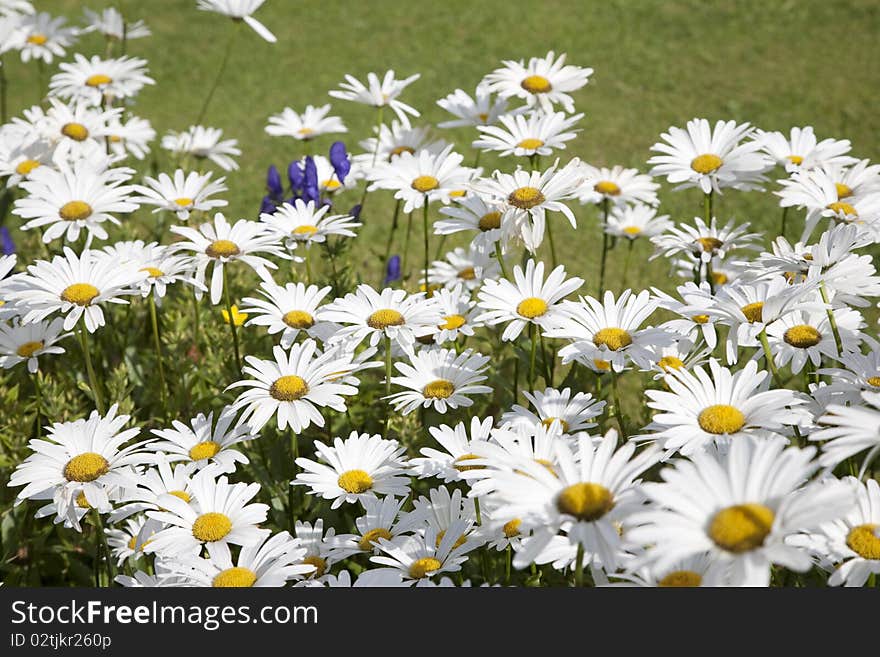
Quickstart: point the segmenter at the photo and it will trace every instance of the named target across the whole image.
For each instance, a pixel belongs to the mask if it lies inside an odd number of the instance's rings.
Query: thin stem
[[[403,252],[403,257],[404,261],[401,267],[402,272],[407,272],[408,276],[408,270],[405,265],[406,265],[408,261],[408,257],[410,246],[410,239],[412,228],[412,211],[408,215],[408,219],[407,228],[405,236],[405,242]]]
[[[472,166],[472,168],[477,168],[479,164],[481,156],[482,151],[478,149],[476,152],[474,160]]]
[[[42,437],[41,415],[42,401],[42,395],[41,386],[39,380],[39,371],[33,373],[33,379],[35,391],[35,413],[36,435],[37,439]]]
[[[194,318],[193,325],[193,342],[197,349],[200,337],[200,313],[199,300],[194,293],[192,297],[193,314]]]
[[[506,554],[505,565],[505,584],[508,585],[510,584],[511,576],[512,549],[509,543],[505,550]]]
[[[305,257],[306,271],[306,277],[307,285],[311,285],[312,281],[311,258],[311,249],[309,244],[306,244],[306,253]]]
[[[608,235],[606,230],[609,213],[609,199],[603,198],[602,202],[603,220],[601,228],[602,232],[602,249],[600,261],[599,284],[599,290],[598,295],[601,300],[605,290],[605,274],[608,246]]]
[[[704,217],[706,225],[710,225],[714,212],[713,206],[714,196],[714,190],[708,193],[704,194]]]
[[[385,340],[385,393],[386,397],[391,396],[392,355],[392,342],[391,337],[386,335]],[[387,434],[389,425],[391,412],[390,401],[386,400],[387,406],[386,405],[385,426],[385,433]]]
[[[628,247],[626,255],[624,261],[624,266],[621,287],[622,289],[626,289],[627,285],[627,281],[628,275],[631,259],[632,253],[634,249],[635,239],[629,239]]]
[[[548,360],[548,351],[545,345],[545,340],[542,332],[538,332],[542,361],[544,365],[545,375],[545,386],[552,387],[552,383],[553,375],[551,367],[551,361]]]
[[[83,315],[81,320],[80,333],[80,340],[85,362],[90,387],[94,396],[96,408],[101,415],[105,413],[102,394],[98,385],[91,357],[88,338],[88,332],[85,321],[85,315]]]
[[[783,208],[781,221],[780,234],[784,238],[786,234],[788,211],[789,213],[789,205]]]
[[[709,286],[711,294],[715,294],[715,280],[713,267],[711,258],[706,264],[706,281]]]
[[[548,239],[550,247],[551,255],[551,261],[554,269],[557,265],[557,257],[552,228],[552,221],[548,218],[546,224]]]
[[[474,504],[476,521],[477,525],[482,525],[481,507],[480,506],[479,499],[475,497],[474,500]]]
[[[106,561],[106,566],[108,578],[107,586],[111,587],[115,581],[116,571],[109,546],[101,517],[97,509],[92,509],[92,517],[94,528],[97,534],[96,538],[95,557],[97,562],[100,558],[100,553],[102,550]]]
[[[399,198],[395,205],[391,229],[389,233],[383,262],[387,270],[387,268],[390,257],[391,249],[393,244],[394,236],[398,226],[399,214],[402,206],[402,202]]]
[[[291,448],[292,462],[292,474],[291,481],[295,478],[297,473],[296,468],[296,461],[299,457],[299,452],[298,437],[291,426],[289,429],[289,440]],[[296,521],[295,506],[295,492],[294,487],[291,482],[288,488],[288,509],[290,517],[290,530],[294,531]]]
[[[431,297],[428,275],[429,263],[429,232],[428,209],[428,197],[426,194],[424,198],[423,215],[424,249],[424,281],[426,297]]]
[[[240,374],[242,369],[237,332],[233,316],[232,306],[227,274],[227,266],[223,266],[223,283],[225,303],[227,312],[229,326],[232,334],[234,354],[237,371],[237,374]]]
[[[160,385],[161,399],[166,416],[167,414],[167,385],[165,377],[161,344],[159,332],[156,306],[154,297],[155,291],[151,290],[148,298],[150,315],[155,349],[160,380]]]
[[[7,87],[8,85],[5,73],[5,63],[2,56],[0,56],[0,123],[6,124],[7,118]]]
[[[620,439],[621,443],[627,441],[629,436],[625,422],[622,407],[620,401],[620,397],[618,387],[618,373],[614,370],[612,365],[611,371],[612,387],[612,393],[614,404],[614,411],[620,433]]]
[[[819,286],[820,293],[823,301],[826,305],[826,312],[835,342],[838,356],[838,359],[843,355],[843,349],[842,340],[833,310],[831,306],[825,285],[824,280],[821,280]]]
[[[337,267],[336,269],[335,255],[329,244],[329,239],[323,243],[323,244],[327,254],[331,269],[331,283],[334,296],[340,294]]]
[[[782,389],[784,386],[775,363],[766,333],[766,329],[762,329],[758,336],[760,343],[761,343],[768,371],[770,372],[774,382],[778,388]]]
[[[225,72],[230,57],[236,34],[238,33],[238,25],[239,21],[231,21],[232,26],[223,57],[217,75],[204,100],[201,108],[195,122],[195,126],[201,124],[213,97]]]
[[[496,258],[500,266],[501,271],[504,278],[508,280],[509,276],[506,267],[502,251],[501,241],[499,240],[495,242],[495,250]]]
[[[574,573],[575,587],[579,588],[583,586],[583,572],[584,550],[583,544],[579,541],[574,567]]]
[[[536,352],[537,343],[536,330],[536,326],[534,323],[530,323],[529,328],[529,335],[531,344],[530,347],[530,363],[528,383],[529,388],[529,392],[533,392],[535,388],[534,384],[535,380]]]

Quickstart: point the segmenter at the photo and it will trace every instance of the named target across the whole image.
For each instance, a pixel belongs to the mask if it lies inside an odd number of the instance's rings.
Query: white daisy
[[[544,58],[532,57],[527,64],[523,61],[503,60],[504,66],[495,70],[484,78],[488,90],[498,93],[501,98],[517,97],[525,100],[529,106],[539,105],[544,111],[552,111],[553,104],[560,103],[567,112],[574,112],[574,104],[570,93],[586,85],[594,69],[565,64],[566,54],[562,54],[557,58],[552,50]]]
[[[108,124],[106,141],[114,158],[122,159],[130,155],[139,160],[144,160],[151,150],[149,144],[156,138],[156,132],[148,120],[128,114],[124,123],[116,118],[111,119]]]
[[[201,174],[196,172],[185,173],[182,169],[177,169],[172,177],[165,173],[160,173],[157,178],[144,177],[144,185],[134,185],[134,191],[141,195],[133,199],[140,204],[156,206],[154,213],[165,211],[176,213],[179,219],[186,221],[192,211],[207,212],[215,208],[227,206],[228,201],[220,199],[211,199],[213,195],[228,191],[224,176],[211,182],[212,173]]]
[[[73,62],[62,62],[59,66],[60,71],[51,77],[49,84],[49,93],[67,100],[82,99],[97,107],[105,99],[111,101],[133,97],[146,85],[155,84],[155,80],[146,74],[147,60],[124,56],[117,58],[103,59],[97,55],[87,58],[76,52]]]
[[[346,133],[347,129],[339,117],[327,116],[331,108],[330,103],[319,107],[308,105],[301,115],[289,107],[285,107],[280,114],[273,115],[269,117],[265,132],[273,136],[289,136],[301,141],[308,141],[324,134],[339,133]]]
[[[13,322],[8,324],[0,323],[0,368],[9,369],[22,362],[26,362],[28,371],[34,374],[38,369],[38,357],[50,354],[58,354],[65,353],[65,349],[55,343],[70,336],[70,333],[63,333],[63,320],[56,318],[50,322],[42,321],[24,324]]]
[[[522,426],[529,429],[539,425],[548,427],[555,422],[559,422],[564,433],[571,434],[587,430],[597,425],[592,420],[602,414],[606,403],[595,399],[590,393],[578,392],[573,395],[570,388],[559,390],[547,387],[544,391],[524,391],[524,395],[534,408],[534,412],[515,403],[510,411],[503,414],[501,420],[502,428]]]
[[[235,21],[242,21],[250,27],[262,38],[268,42],[275,43],[277,40],[273,33],[266,28],[263,24],[252,16],[262,5],[265,0],[197,0],[197,8],[201,10],[215,12],[229,17]]]
[[[224,407],[214,423],[214,412],[200,413],[187,424],[178,420],[172,420],[172,428],[153,429],[152,433],[159,439],[150,446],[153,451],[162,452],[172,461],[180,461],[193,464],[199,471],[210,465],[221,473],[231,473],[235,471],[238,463],[246,464],[250,461],[242,452],[234,448],[241,443],[257,438],[256,434],[247,423],[240,422],[234,425],[235,411],[229,407]]]
[[[67,20],[64,16],[53,17],[47,12],[23,14],[18,20],[18,27],[24,42],[21,48],[21,61],[26,62],[39,59],[50,65],[56,56],[60,57],[64,55],[67,47],[73,43],[79,35],[80,29],[73,27],[65,27]]]
[[[82,31],[83,33],[98,32],[106,38],[118,41],[136,39],[150,36],[151,32],[143,20],[131,21],[125,20],[122,14],[117,9],[111,7],[103,9],[100,13],[84,8],[84,15],[87,25]]]
[[[598,204],[607,201],[617,207],[640,203],[652,206],[657,206],[659,202],[656,193],[660,185],[652,180],[652,176],[640,173],[637,169],[623,167],[617,164],[612,168],[596,167],[587,163],[582,163],[584,182],[577,191],[578,198],[582,204]]]
[[[359,434],[354,430],[347,439],[335,438],[332,447],[318,441],[314,443],[317,456],[326,464],[303,458],[296,459],[296,464],[303,469],[290,484],[310,487],[311,493],[332,501],[331,509],[336,509],[344,503],[354,503],[368,498],[375,499],[377,495],[406,496],[409,491],[409,479],[401,475],[405,473],[402,457],[406,449],[394,440],[385,440],[379,435]]]
[[[273,360],[262,360],[249,355],[244,358],[248,365],[243,368],[243,373],[254,378],[235,382],[227,388],[247,387],[246,391],[240,394],[231,407],[233,411],[244,409],[239,421],[250,424],[254,433],[258,433],[273,415],[277,415],[277,425],[281,432],[289,425],[293,432],[299,434],[313,422],[321,428],[326,423],[318,407],[328,407],[339,412],[346,412],[344,396],[358,393],[356,387],[338,381],[340,373],[351,367],[352,353],[330,351],[323,354],[317,354],[317,343],[309,338],[301,343],[293,345],[288,353],[280,345],[273,348]]]
[[[482,136],[472,143],[472,147],[486,151],[497,151],[502,156],[513,155],[519,157],[546,156],[552,154],[554,149],[566,149],[565,143],[575,138],[579,130],[571,130],[583,117],[583,113],[568,117],[562,112],[546,113],[534,112],[528,115],[505,115],[500,117],[501,126],[489,125],[479,125],[478,129]]]
[[[650,206],[639,203],[632,205],[617,206],[609,213],[607,222],[604,227],[605,233],[632,241],[644,237],[651,239],[670,229],[671,225],[668,215],[657,215],[657,210]]]
[[[457,572],[461,570],[461,564],[467,560],[467,553],[477,547],[476,542],[466,541],[456,547],[459,537],[465,533],[468,523],[464,520],[459,520],[451,525],[442,538],[433,527],[428,527],[423,536],[403,536],[392,542],[380,537],[376,542],[378,548],[383,554],[371,557],[371,561],[398,571],[412,584],[416,584],[422,580],[444,572]],[[387,571],[385,567],[378,571]]]
[[[475,335],[474,329],[482,325],[476,319],[476,304],[464,290],[460,283],[451,289],[440,289],[433,292],[432,299],[437,304],[443,321],[438,325],[438,332],[433,336],[433,340],[438,346],[450,341],[455,341],[462,336],[466,338]]]
[[[492,416],[483,420],[478,417],[473,416],[468,427],[464,422],[460,422],[453,427],[443,424],[438,427],[432,426],[428,428],[430,434],[445,451],[441,451],[430,447],[423,447],[419,450],[423,457],[409,459],[409,464],[413,471],[419,478],[432,477],[441,478],[444,483],[461,480],[461,474],[476,466],[468,465],[468,461],[479,458],[472,450],[472,444],[489,440],[493,422]]]
[[[378,162],[389,162],[403,153],[409,153],[414,154],[424,150],[434,153],[438,153],[448,146],[447,142],[443,140],[432,140],[430,128],[426,126],[422,127],[412,127],[408,121],[400,122],[394,119],[389,126],[384,124],[380,125],[377,136],[359,142],[359,146],[365,151],[353,157],[353,172],[365,174],[370,172]]]
[[[406,502],[406,498],[396,498],[391,495],[381,498],[363,497],[359,500],[363,506],[365,513],[354,521],[358,532],[352,539],[359,552],[377,552],[376,542],[381,538],[392,541],[402,533],[401,525],[398,517],[402,507]]]
[[[467,250],[460,247],[446,253],[446,259],[433,262],[428,270],[428,282],[431,287],[442,286],[447,289],[452,289],[459,286],[464,286],[468,291],[472,291],[480,287],[484,281],[498,278],[501,272],[497,259],[493,258],[490,251],[472,244]]]
[[[315,318],[316,312],[321,302],[331,290],[330,286],[320,288],[314,285],[307,286],[302,283],[291,283],[281,286],[270,280],[265,280],[260,284],[261,292],[267,299],[244,297],[241,312],[254,316],[247,321],[246,325],[266,326],[270,335],[281,333],[280,344],[286,350],[294,343],[301,330],[310,337],[320,339],[322,329],[327,323],[318,322]]]
[[[294,533],[301,545],[306,551],[306,555],[303,559],[303,563],[313,566],[315,570],[312,574],[307,576],[311,578],[318,578],[325,575],[335,560],[334,553],[342,538],[335,535],[335,529],[331,527],[324,534],[324,520],[318,517],[313,524],[309,522],[296,521],[294,525]]]
[[[197,161],[210,160],[223,170],[230,171],[238,169],[238,165],[233,158],[242,154],[237,145],[237,139],[221,140],[223,130],[199,125],[190,127],[187,131],[179,133],[171,131],[162,138],[161,147],[179,156],[193,156]]]
[[[140,556],[143,552],[143,547],[157,530],[161,529],[161,525],[154,520],[144,517],[125,520],[122,530],[117,526],[106,530],[107,544],[116,560],[117,569],[121,567],[126,560]]]
[[[456,91],[437,101],[437,105],[457,118],[453,120],[438,123],[439,128],[451,128],[472,126],[476,127],[496,124],[502,116],[516,115],[528,111],[526,107],[508,110],[508,98],[499,97],[493,100],[491,92],[485,84],[477,85],[473,98],[461,89],[456,89]]]
[[[852,147],[849,140],[826,139],[818,141],[811,126],[801,127],[792,127],[788,136],[781,132],[770,132],[756,129],[754,138],[761,143],[762,150],[771,157],[790,174],[803,170],[809,170],[826,164],[846,166],[856,163],[857,159],[846,155]]]
[[[402,122],[408,125],[408,114],[414,117],[419,117],[419,111],[397,99],[408,85],[420,78],[420,74],[416,74],[401,80],[396,80],[394,70],[390,70],[385,73],[381,81],[375,73],[370,72],[367,76],[367,86],[351,75],[345,75],[345,81],[339,84],[340,90],[330,90],[329,95],[333,97],[381,108],[389,105]]]
[[[439,210],[442,217],[434,222],[434,234],[445,235],[466,231],[473,231],[477,233],[473,240],[474,247],[493,247],[494,243],[500,238],[502,211],[499,203],[488,203],[479,195],[473,194],[461,199],[456,199],[454,203]]]
[[[880,452],[880,436],[877,429],[880,418],[880,392],[866,391],[861,392],[861,400],[865,403],[852,405],[830,404],[823,415],[817,420],[821,429],[810,434],[809,440],[823,443],[819,462],[823,467],[832,468],[846,460],[864,451],[869,450],[862,463],[861,469],[863,473]]]
[[[824,357],[836,360],[839,356],[827,312],[800,310],[788,314],[769,324],[766,329],[768,341],[777,367],[790,366],[792,374],[799,374],[809,360],[814,368],[820,367]],[[844,351],[849,352],[857,351],[860,346],[860,329],[865,327],[861,314],[854,310],[844,307],[832,311],[842,343]]]
[[[260,214],[260,221],[280,239],[284,239],[290,249],[295,248],[298,243],[304,243],[307,247],[312,243],[325,243],[330,236],[356,237],[354,229],[363,225],[349,215],[328,215],[330,205],[316,206],[314,201],[305,202],[301,199],[297,199],[292,203],[284,203],[271,214],[266,213]]]
[[[668,258],[680,253],[687,254],[693,259],[709,264],[713,257],[723,258],[734,249],[758,249],[756,242],[761,236],[757,233],[748,233],[749,223],[736,226],[732,220],[719,229],[714,216],[708,227],[701,217],[695,217],[694,221],[696,226],[680,223],[675,226],[668,226],[666,232],[651,238],[658,251],[650,259],[662,256]]]
[[[492,388],[478,384],[489,377],[482,374],[491,358],[467,349],[459,354],[456,350],[441,349],[421,350],[409,356],[411,364],[401,363],[393,364],[402,376],[392,377],[390,382],[410,390],[393,394],[386,398],[401,415],[406,415],[419,407],[427,408],[431,406],[440,413],[460,407],[470,407],[474,402],[468,395],[492,393]]]
[[[142,297],[145,298],[153,294],[158,305],[166,295],[168,286],[182,282],[199,289],[203,292],[207,289],[193,277],[194,264],[192,257],[175,254],[174,247],[161,245],[155,242],[145,244],[141,239],[130,242],[121,242],[104,247],[104,251],[120,263],[124,262],[132,264],[141,272],[146,272],[147,278],[140,280],[138,286]]]
[[[195,463],[190,462],[173,465],[166,454],[159,452],[153,455],[153,465],[138,475],[135,486],[121,489],[118,495],[118,505],[110,516],[110,522],[115,523],[146,510],[162,510],[159,501],[160,496],[167,494],[173,495],[188,503],[192,498],[192,476],[196,469]],[[150,443],[148,449],[156,450],[155,443]],[[152,523],[157,524],[153,519]]]

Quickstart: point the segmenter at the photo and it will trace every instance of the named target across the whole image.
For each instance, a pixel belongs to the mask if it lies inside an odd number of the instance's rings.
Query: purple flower
[[[304,175],[303,171],[298,161],[291,161],[288,167],[287,173],[291,188],[291,190],[299,190],[303,188]]]
[[[306,202],[313,201],[318,205],[320,202],[320,195],[318,181],[317,169],[313,157],[306,157],[305,166],[303,188],[303,198]]]
[[[361,211],[361,205],[359,204],[355,204],[351,209],[348,214],[354,219],[358,219]]]
[[[269,196],[264,196],[262,200],[260,210],[260,214],[273,214],[277,209],[277,205],[273,199]]]
[[[386,267],[386,273],[384,281],[386,285],[390,283],[401,279],[401,259],[399,255],[393,255],[388,261]]]
[[[340,183],[344,183],[346,177],[349,173],[351,169],[351,164],[346,149],[345,144],[341,141],[337,141],[332,144],[329,153],[329,158],[338,179]]]
[[[10,232],[8,228],[3,225],[0,229],[0,246],[2,246],[2,251],[3,255],[11,255],[16,253],[16,248]]]
[[[268,168],[267,175],[267,187],[270,197],[274,199],[282,198],[284,191],[279,172],[274,164]]]

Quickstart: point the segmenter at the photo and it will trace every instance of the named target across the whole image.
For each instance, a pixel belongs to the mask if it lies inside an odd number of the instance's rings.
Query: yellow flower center
[[[181,207],[188,207],[193,205],[194,201],[192,198],[185,197],[181,197],[174,200],[175,204]]]
[[[719,169],[723,165],[723,161],[719,156],[712,154],[702,154],[694,158],[691,163],[691,168],[696,172],[702,174],[709,174]]]
[[[793,164],[798,165],[802,164],[804,159],[802,156],[796,155],[790,155],[786,158]]]
[[[392,540],[392,534],[387,528],[376,528],[371,530],[370,530],[363,535],[358,544],[359,549],[363,551],[371,551],[374,547],[373,543],[381,539]]]
[[[307,137],[314,134],[314,129],[307,127],[302,127],[304,128],[300,128],[297,132],[300,136]]]
[[[400,155],[404,153],[408,153],[412,154],[416,151],[411,147],[401,145],[403,146],[398,146],[390,150],[389,155],[389,161],[394,157]]]
[[[870,385],[876,387],[880,387],[880,376],[873,376],[868,378],[867,377],[866,382]]]
[[[59,214],[60,218],[69,221],[77,221],[87,219],[92,213],[92,208],[87,202],[76,200],[65,203],[59,210]]]
[[[846,543],[849,548],[865,559],[880,560],[880,538],[877,533],[878,528],[878,524],[862,524],[851,529],[847,536]]]
[[[542,140],[534,138],[528,138],[521,141],[516,145],[520,148],[528,150],[535,150],[539,148],[545,144]]]
[[[65,136],[76,141],[85,141],[89,136],[89,130],[82,123],[71,122],[63,125],[60,132]]]
[[[443,379],[438,379],[427,384],[423,390],[423,396],[427,399],[444,399],[448,398],[454,393],[455,389],[453,384],[451,381]]]
[[[443,317],[445,322],[439,325],[439,329],[452,330],[457,329],[465,325],[466,321],[464,316],[456,314]]]
[[[333,191],[341,187],[341,183],[337,180],[333,179],[329,179],[322,181],[322,187],[327,191]]]
[[[138,271],[143,271],[148,273],[151,278],[157,278],[161,277],[165,275],[163,271],[157,268],[153,267],[144,267]]]
[[[372,488],[373,484],[373,479],[366,471],[358,469],[355,469],[346,471],[339,475],[337,482],[340,488],[349,493],[356,494],[364,493]]]
[[[250,569],[243,567],[232,567],[222,571],[215,576],[212,581],[212,587],[235,588],[252,587],[257,579],[257,575]]]
[[[621,231],[627,235],[634,236],[641,234],[642,230],[639,226],[625,226]]]
[[[277,400],[288,402],[298,400],[309,393],[309,387],[307,383],[303,378],[296,375],[287,375],[279,378],[272,383],[269,389],[270,396]]]
[[[536,94],[546,93],[552,90],[552,84],[547,78],[539,75],[531,75],[521,80],[521,87],[525,90],[531,93]]]
[[[618,196],[621,192],[620,187],[613,181],[604,180],[597,182],[594,186],[594,190],[599,193],[608,196]]]
[[[519,535],[520,531],[521,519],[517,518],[514,518],[503,525],[502,530],[506,538],[510,538]]]
[[[723,242],[717,238],[709,236],[710,237],[700,237],[695,240],[701,247],[704,252],[711,253],[719,249],[723,244]]]
[[[789,328],[784,334],[784,338],[785,342],[792,346],[805,349],[812,347],[820,343],[822,339],[821,333],[814,327],[807,325],[799,325]]]
[[[85,509],[89,509],[92,508],[87,499],[84,492],[80,491],[75,500],[77,507]]]
[[[852,188],[847,185],[843,183],[835,183],[836,192],[839,200],[852,196],[853,192]]]
[[[851,204],[844,202],[839,201],[830,204],[826,207],[831,210],[837,214],[843,214],[849,216],[858,216],[858,213],[855,208]]]
[[[760,504],[748,503],[724,508],[715,514],[710,523],[708,530],[709,537],[721,548],[737,554],[753,550],[761,546],[771,531],[775,517],[773,511],[769,508]]]
[[[230,312],[225,309],[221,309],[221,314],[225,324],[235,323],[233,324],[238,327],[242,326],[249,315],[245,313],[240,312],[237,305],[231,305],[231,319],[230,316]]]
[[[540,422],[543,426],[548,428],[551,427],[554,422],[559,422],[563,431],[567,433],[569,429],[569,423],[565,420],[558,417],[552,416],[544,419]]]
[[[426,193],[438,188],[439,186],[439,180],[433,176],[427,175],[420,175],[412,181],[411,186],[414,190],[422,193]]]
[[[499,228],[501,224],[501,211],[493,211],[485,214],[479,219],[478,224],[479,229],[483,232]]]
[[[37,45],[44,45],[48,41],[48,37],[46,35],[39,33],[35,33],[28,36],[26,40],[28,44]]]
[[[595,346],[600,348],[604,346],[613,351],[617,351],[626,347],[632,344],[632,336],[626,331],[616,327],[604,328],[594,334],[593,338],[593,342]]]
[[[99,74],[94,74],[88,77],[85,82],[86,85],[92,87],[97,87],[108,84],[112,82],[112,78],[104,74],[97,73]]]
[[[762,314],[764,302],[754,302],[746,305],[741,308],[743,314],[749,323],[759,323],[763,321]]]
[[[409,568],[409,573],[412,578],[417,579],[421,579],[438,570],[442,567],[442,563],[438,559],[431,557],[423,557],[413,562]]]
[[[691,317],[691,320],[698,324],[706,324],[709,320],[709,316],[705,314],[699,314]]]
[[[109,135],[108,140],[112,143],[121,143],[124,139],[120,136],[116,135]]]
[[[562,513],[570,515],[582,521],[591,522],[599,519],[614,507],[614,500],[610,491],[601,484],[589,482],[581,482],[566,487],[559,494],[556,501],[557,508]]]
[[[102,455],[92,452],[87,452],[78,455],[70,459],[64,467],[63,474],[68,481],[74,481],[83,483],[94,481],[108,472],[110,466],[108,462]]]
[[[292,234],[301,236],[310,237],[318,232],[318,228],[313,225],[301,225],[293,229]]]
[[[555,477],[558,478],[555,468],[554,464],[549,460],[540,458],[537,458],[533,461],[543,466],[547,471]]]
[[[402,314],[396,310],[390,309],[379,309],[371,314],[368,318],[366,324],[373,329],[382,330],[391,326],[400,326],[406,323]]]
[[[533,319],[544,315],[548,309],[548,304],[542,299],[535,297],[528,297],[520,302],[517,306],[516,310],[519,315],[527,319]]]
[[[214,542],[219,541],[229,534],[232,529],[232,523],[229,517],[224,514],[216,512],[211,512],[200,515],[194,522],[192,528],[192,534],[197,540],[205,542]]]
[[[326,560],[319,556],[313,555],[314,556],[309,556],[303,559],[303,563],[314,566],[316,568],[315,572],[310,575],[313,577],[319,577],[323,575],[326,570],[327,566]]]
[[[456,458],[453,462],[453,467],[460,472],[482,469],[485,467],[481,465],[464,465],[463,463],[467,461],[479,459],[478,455],[470,453],[466,453]]]
[[[474,267],[469,266],[462,269],[457,273],[457,277],[463,280],[474,280],[476,276]]]
[[[213,258],[227,258],[241,254],[239,247],[233,242],[229,240],[221,239],[212,242],[206,249],[204,253]]]
[[[38,160],[30,159],[25,159],[17,165],[15,170],[18,175],[25,176],[27,175],[36,168],[42,164]]]
[[[22,344],[17,348],[16,353],[19,356],[23,358],[29,358],[45,346],[43,341],[29,341]]]
[[[313,316],[307,312],[299,310],[291,310],[283,315],[282,321],[288,326],[295,329],[307,329],[312,327],[315,323]]]
[[[435,542],[435,547],[439,547],[440,544],[446,533],[445,530],[441,530],[437,535]],[[467,539],[464,535],[461,535],[456,541],[453,546],[453,549],[459,547],[465,543]]]
[[[728,276],[721,272],[713,271],[712,273],[713,281],[716,286],[720,286],[726,284],[728,281]]]
[[[191,495],[185,491],[181,490],[174,490],[172,491],[168,491],[168,494],[178,498],[188,504],[191,500]]]
[[[739,431],[745,426],[746,420],[744,415],[740,410],[733,406],[725,404],[711,405],[703,409],[698,416],[698,423],[699,427],[708,433],[718,435],[729,434],[733,434]]]
[[[213,440],[209,440],[200,442],[192,447],[189,451],[189,456],[193,461],[197,461],[214,457],[221,449],[221,445]]]
[[[678,570],[669,573],[658,582],[658,587],[699,587],[702,582],[702,576],[698,573],[688,570]]]
[[[597,371],[609,371],[611,367],[611,362],[606,360],[600,359],[593,359],[593,364]]]
[[[675,356],[663,356],[658,362],[658,366],[665,371],[673,370],[677,370],[681,369],[684,365],[682,360]]]
[[[63,301],[82,306],[88,306],[95,298],[99,296],[100,292],[96,287],[88,283],[74,283],[63,290],[60,297]]]
[[[508,197],[508,202],[515,207],[522,209],[530,209],[543,203],[546,199],[542,192],[537,188],[526,186],[515,189]]]
[[[486,113],[480,113],[477,115],[480,120],[484,123],[488,120],[490,114]]]

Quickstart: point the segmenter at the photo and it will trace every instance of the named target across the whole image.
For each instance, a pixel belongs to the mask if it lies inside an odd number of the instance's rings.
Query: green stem
[[[535,388],[534,384],[535,380],[536,352],[537,343],[536,330],[536,325],[533,323],[529,323],[529,335],[531,344],[530,347],[530,363],[528,383],[529,388],[529,392],[533,392]]]
[[[241,374],[242,367],[237,332],[233,316],[231,298],[228,281],[227,270],[229,266],[223,266],[223,283],[225,303],[228,317],[228,323],[232,334],[234,354],[237,371],[237,375]]]
[[[605,290],[605,274],[608,246],[608,235],[606,230],[609,213],[609,201],[606,197],[602,199],[603,220],[601,228],[602,232],[602,250],[600,259],[599,288],[598,295],[600,302]]]
[[[475,516],[477,525],[482,525],[482,520],[480,503],[478,498],[474,498]]]
[[[713,207],[714,203],[714,190],[708,193],[704,194],[704,216],[705,222],[707,226],[711,224],[711,221],[713,217],[714,211]]]
[[[95,374],[94,368],[92,362],[85,319],[85,315],[83,315],[81,320],[80,333],[80,340],[85,362],[90,387],[94,397],[96,408],[102,416],[105,410],[103,399]]]
[[[305,250],[306,250],[305,260],[306,270],[306,279],[307,285],[311,285],[312,281],[311,260],[311,249],[309,244],[306,244]]]
[[[626,289],[627,285],[627,281],[628,275],[631,259],[632,253],[634,249],[635,239],[629,239],[628,242],[629,242],[627,251],[624,262],[624,266],[621,287],[621,289]]]
[[[42,395],[41,386],[39,380],[39,370],[33,374],[33,379],[35,391],[35,413],[36,435],[38,439],[42,437],[41,415],[42,401]]]
[[[429,265],[429,232],[428,209],[428,197],[426,193],[424,198],[423,215],[424,249],[424,282],[426,297],[430,299],[431,295],[428,275]]]
[[[583,572],[584,550],[583,544],[579,542],[574,566],[574,573],[575,587],[579,588],[583,587]]]
[[[762,347],[765,358],[767,368],[771,375],[776,386],[781,389],[785,387],[784,386],[775,363],[766,333],[766,329],[762,329],[758,337]]]
[[[824,280],[820,281],[819,288],[822,300],[827,305],[826,312],[835,342],[838,356],[838,359],[843,355],[843,348],[842,341],[833,310],[831,306],[825,285]]]
[[[224,54],[217,75],[204,100],[201,108],[195,122],[195,125],[200,125],[206,113],[210,103],[214,95],[225,72],[231,53],[240,21],[231,21],[232,25]]]
[[[96,540],[95,555],[96,560],[100,560],[100,553],[102,550],[106,561],[106,566],[108,578],[107,586],[112,587],[115,580],[116,572],[115,566],[104,529],[103,522],[97,509],[92,509],[92,518],[95,530],[97,534]]]
[[[611,371],[612,387],[612,392],[614,404],[614,411],[617,421],[620,433],[620,442],[622,443],[628,440],[629,434],[625,422],[622,407],[620,401],[620,397],[618,387],[618,373],[614,370],[612,365]]]
[[[5,73],[5,63],[2,56],[0,56],[0,123],[5,124],[7,121],[7,87],[8,85]]]
[[[164,413],[167,415],[167,385],[165,377],[161,344],[159,332],[156,306],[154,297],[155,291],[151,290],[148,298],[150,315],[155,349],[160,380],[160,390]]]
[[[557,264],[557,257],[552,228],[552,221],[548,218],[546,224],[548,239],[550,247],[551,255],[551,260],[553,268],[556,268]]]
[[[412,212],[408,214],[408,219],[407,228],[405,236],[405,242],[403,252],[403,258],[404,260],[401,265],[401,271],[406,272],[408,276],[409,271],[406,267],[406,265],[409,261],[410,240],[413,222],[412,217]]]
[[[396,202],[393,217],[391,229],[389,232],[383,263],[387,269],[394,237],[396,231],[398,226],[399,215],[402,205],[402,201],[398,199]],[[384,271],[382,275],[384,281]]]
[[[496,258],[499,264],[502,274],[505,279],[508,279],[509,277],[504,259],[500,240],[495,242],[495,250]]]
[[[509,586],[511,579],[511,572],[512,552],[512,548],[509,543],[506,548],[505,571],[505,584]]]
[[[787,222],[787,218],[789,210],[789,206],[783,207],[781,222],[780,235],[784,238],[786,234]]]
[[[331,283],[334,296],[338,296],[340,293],[340,289],[334,253],[329,244],[329,239],[323,243],[331,268]]]
[[[541,352],[541,357],[544,365],[545,375],[545,386],[552,387],[553,383],[552,384],[553,377],[551,365],[552,361],[548,360],[547,351],[544,337],[542,332],[538,332]]]
[[[392,338],[386,335],[385,338],[385,397],[391,396],[392,357]],[[391,410],[390,401],[385,400],[388,405],[386,406],[385,427],[385,432],[387,435],[390,420]]]
[[[199,300],[194,293],[192,299],[194,321],[193,322],[193,342],[197,349],[198,347],[200,336],[200,315]]]

